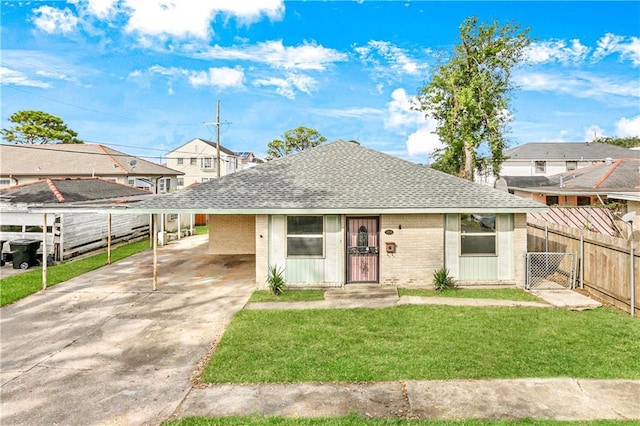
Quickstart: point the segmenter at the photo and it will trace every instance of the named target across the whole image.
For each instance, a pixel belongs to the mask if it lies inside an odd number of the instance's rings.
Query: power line
[[[21,89],[11,85],[6,85],[2,88],[7,88],[34,96],[79,109],[112,117],[122,119],[143,123],[159,125],[157,122],[150,121],[133,118],[129,116],[124,116],[105,112],[89,108],[66,102],[50,97],[33,93],[23,89]],[[188,127],[197,126],[201,124],[172,123],[171,125],[177,126]]]
[[[167,158],[166,156],[156,156],[134,155],[123,153],[109,153],[91,152],[77,151],[69,150],[71,151],[57,149],[53,146],[57,144],[50,145],[50,147],[41,145],[33,146],[35,145],[15,144],[0,144],[3,146],[10,146],[25,149],[35,149],[52,151],[61,152],[68,152],[86,155],[92,155],[116,157],[133,157],[143,159],[157,159],[161,161]],[[177,151],[175,152],[193,155],[193,152],[181,152]],[[231,164],[231,160],[222,159],[220,160]],[[108,144],[102,143],[98,143],[98,145],[103,145],[108,146]],[[144,148],[147,149],[154,149],[152,148]],[[204,156],[199,158],[205,158]],[[79,145],[84,145],[82,144],[76,144]]]

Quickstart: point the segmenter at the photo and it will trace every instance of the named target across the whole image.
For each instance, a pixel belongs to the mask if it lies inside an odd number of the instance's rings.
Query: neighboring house
[[[151,191],[158,194],[170,192],[176,188],[177,179],[182,173],[159,164],[135,157],[99,144],[76,144],[14,145],[0,144],[0,187],[20,185],[48,178],[58,178],[97,177]]]
[[[547,207],[538,203],[427,168],[350,142],[334,141],[187,189],[139,203],[128,208],[132,212],[158,214],[168,211],[209,214],[209,252],[221,255],[249,254],[255,257],[256,283],[264,288],[270,265],[284,268],[287,285],[307,287],[335,287],[353,283],[378,283],[384,285],[423,286],[431,284],[434,270],[444,267],[462,284],[491,284],[524,285],[525,275],[523,258],[527,245],[526,213]]]
[[[608,160],[602,163],[585,167],[572,171],[546,177],[520,176],[507,176],[503,178],[510,192],[522,197],[531,199],[549,206],[557,205],[564,206],[585,206],[602,204],[607,202],[608,194],[612,192],[623,193],[637,193],[640,189],[640,159],[622,159],[614,161]]]
[[[256,156],[253,152],[236,152],[235,154],[239,156],[241,160],[241,168],[244,169],[248,168],[253,167],[258,164],[265,162]]]
[[[504,151],[505,160],[501,166],[500,177],[545,177],[567,172],[607,161],[629,158],[640,158],[640,151],[602,143],[574,143],[563,142],[559,143],[527,143]],[[495,178],[490,172],[475,174],[477,182],[494,186]]]
[[[625,205],[621,213],[623,214],[635,211],[636,215],[632,220],[632,224],[634,231],[635,239],[640,242],[640,188],[639,186],[635,192],[625,192],[627,193],[614,192],[608,193],[607,196],[610,200],[618,201],[624,203]]]
[[[27,213],[30,207],[61,206],[86,206],[92,204],[108,205],[116,203],[134,202],[153,195],[148,191],[100,178],[55,178],[36,181],[21,185],[0,189],[0,239],[7,241],[23,238],[43,240],[44,215]],[[109,227],[107,215],[102,214],[74,212],[66,209],[64,213],[47,215],[48,228],[47,233],[48,251],[53,254],[55,260],[62,260],[106,246]],[[114,215],[111,220],[111,236],[114,243],[140,237],[149,234],[149,214],[139,215]],[[2,247],[5,252],[11,250],[8,243]]]
[[[169,152],[166,156],[167,166],[184,173],[178,180],[178,189],[184,188],[196,183],[203,183],[234,172],[241,169],[241,158],[232,151],[222,146],[218,148],[217,143],[198,138],[188,142]],[[218,175],[218,151],[220,154],[220,170]]]

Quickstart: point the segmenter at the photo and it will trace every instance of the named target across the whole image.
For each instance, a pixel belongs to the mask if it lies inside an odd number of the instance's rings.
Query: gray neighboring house
[[[109,228],[107,215],[73,211],[74,207],[119,205],[128,202],[135,202],[153,195],[148,191],[99,178],[56,178],[41,180],[6,188],[0,188],[0,239],[8,242],[3,245],[3,252],[10,252],[10,241],[23,238],[43,240],[44,215],[29,213],[32,207],[64,207],[61,213],[47,215],[47,242],[48,252],[54,255],[54,260],[62,260],[106,246]],[[114,243],[149,235],[149,214],[114,216],[111,221],[111,236]]]
[[[621,159],[614,161],[608,160],[604,162],[551,176],[507,176],[503,178],[510,192],[516,195],[549,205],[572,206],[582,206],[597,205],[608,201],[608,193],[629,194],[637,193],[640,189],[640,159]]]
[[[522,144],[504,151],[505,160],[501,166],[500,177],[546,177],[575,170],[596,164],[628,158],[640,159],[640,151],[603,143],[561,142],[534,142]],[[485,174],[476,174],[476,182],[493,185],[496,178],[487,171]]]
[[[171,194],[144,201],[129,208],[131,212],[160,213],[167,211],[207,214],[209,223],[209,252],[221,255],[254,255],[257,285],[264,288],[270,265],[284,268],[287,285],[293,287],[337,287],[354,283],[367,283],[387,285],[422,286],[431,284],[434,270],[445,266],[461,284],[489,284],[524,285],[525,276],[523,256],[527,247],[526,213],[547,207],[541,204],[430,169],[350,142],[335,141],[287,157],[274,160]]]

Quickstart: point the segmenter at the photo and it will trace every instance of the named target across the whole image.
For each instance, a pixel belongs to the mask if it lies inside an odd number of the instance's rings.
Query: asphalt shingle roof
[[[0,144],[1,175],[6,176],[12,175],[21,176],[62,177],[71,176],[116,176],[120,175],[133,176],[172,176],[183,175],[184,173],[169,168],[107,147],[99,144],[59,144],[37,145],[14,145]]]
[[[629,158],[640,158],[640,150],[634,150],[604,143],[570,143],[562,142],[560,143],[527,143],[504,151],[504,156],[512,160],[561,160],[565,161],[596,160],[602,161],[608,158],[614,159]]]
[[[0,189],[0,199],[7,203],[43,204],[66,203],[139,196],[152,194],[148,191],[98,178],[58,178],[56,179],[47,179],[22,185]]]
[[[276,159],[249,169],[230,174],[206,183],[138,203],[131,208],[147,209],[151,212],[174,211],[207,211],[213,213],[284,213],[294,211],[383,213],[388,212],[413,212],[498,211],[524,211],[547,207],[540,204],[485,186],[465,180],[367,148],[351,142],[335,141],[282,158]]]
[[[547,177],[505,177],[509,187],[525,188],[532,189],[538,188],[547,190],[554,189],[554,190],[596,192],[632,192],[640,190],[640,159],[621,159],[610,163],[602,163]]]

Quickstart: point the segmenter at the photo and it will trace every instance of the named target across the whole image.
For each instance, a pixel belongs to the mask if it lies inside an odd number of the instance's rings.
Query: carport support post
[[[108,225],[107,246],[107,264],[111,264],[112,256],[111,250],[112,238],[112,216],[110,212],[108,215],[108,220],[107,227]]]
[[[44,220],[43,227],[43,236],[42,251],[43,255],[42,266],[42,290],[45,290],[47,286],[47,216],[46,212],[43,216]]]
[[[181,215],[182,214],[178,213],[178,234],[177,239],[180,240],[181,238]]]
[[[158,244],[157,221],[157,213],[152,215],[153,245],[153,291],[157,291],[157,256]]]

